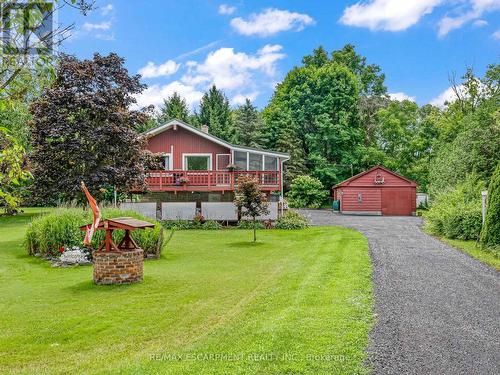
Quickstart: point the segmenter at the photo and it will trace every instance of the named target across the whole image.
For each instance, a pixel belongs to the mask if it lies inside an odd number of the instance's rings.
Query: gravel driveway
[[[315,225],[335,225],[353,228],[365,234],[368,239],[373,265],[373,275],[375,298],[375,325],[370,335],[369,356],[374,374],[500,374],[500,275],[493,269],[423,233],[420,228],[423,221],[417,217],[387,217],[345,216],[322,210],[301,210],[303,214]]]

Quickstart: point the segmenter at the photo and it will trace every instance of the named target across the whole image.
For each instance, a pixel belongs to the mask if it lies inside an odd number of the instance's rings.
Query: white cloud
[[[258,14],[254,13],[249,16],[247,20],[240,17],[232,19],[230,23],[235,30],[241,34],[246,35],[257,35],[263,37],[277,34],[278,32],[290,30],[292,29],[298,31],[302,30],[305,26],[314,24],[315,20],[308,15],[295,12],[290,12],[287,10],[283,10],[268,8]]]
[[[150,86],[142,93],[136,96],[137,104],[135,107],[141,108],[151,105],[158,107],[163,104],[163,100],[176,92],[185,99],[188,105],[191,108],[198,103],[203,95],[203,93],[192,86],[184,84],[178,81],[174,81],[165,85],[154,84]]]
[[[243,88],[254,83],[254,72],[261,72],[268,76],[272,76],[275,74],[277,61],[287,56],[281,52],[282,46],[278,45],[266,45],[253,55],[242,52],[235,52],[233,48],[221,48],[209,54],[203,63],[190,66],[190,72],[182,78],[182,81],[188,84],[197,85],[203,83],[213,83],[220,89],[234,90]]]
[[[175,58],[178,59],[183,59],[183,58],[198,54],[199,53],[203,51],[211,48],[217,45],[220,41],[213,41],[203,46],[187,52],[180,55]]]
[[[473,25],[476,27],[480,27],[487,26],[488,24],[488,22],[484,20],[480,19],[479,19],[475,21],[474,20]]]
[[[479,19],[486,12],[500,9],[500,0],[468,0],[470,6],[467,11],[460,10],[457,16],[446,16],[441,19],[439,23],[439,28],[438,35],[442,37],[448,34],[451,30],[457,29],[461,27],[465,24],[471,21]]]
[[[86,31],[104,30],[108,30],[111,28],[112,24],[110,21],[107,21],[99,23],[94,23],[86,22],[82,25],[82,29]]]
[[[181,65],[172,60],[169,60],[164,63],[160,65],[156,65],[156,64],[152,62],[148,62],[145,66],[139,69],[138,73],[144,78],[153,78],[171,75],[177,72],[180,66]]]
[[[425,15],[431,13],[433,9],[444,0],[368,0],[370,1],[359,2],[346,8],[340,20],[345,25],[369,28],[371,30],[402,31],[414,25]]]
[[[246,94],[240,94],[236,95],[231,99],[231,103],[234,105],[240,105],[244,104],[247,98],[253,101],[256,99],[259,94],[259,92],[258,91],[254,91]]]
[[[108,4],[100,8],[101,15],[105,16],[112,12],[113,10],[114,9],[112,4]]]
[[[402,92],[398,92],[394,93],[389,93],[389,97],[393,100],[394,100],[400,101],[407,100],[415,102],[416,98],[415,96],[410,96]]]
[[[224,15],[229,15],[233,14],[236,10],[237,8],[234,6],[230,6],[226,4],[221,4],[218,9],[218,13]]]
[[[500,30],[496,30],[498,31],[495,31],[492,35],[493,38],[497,40],[500,40]]]
[[[97,39],[98,39],[106,41],[114,41],[115,39],[115,35],[113,34],[107,34],[99,33],[93,36]]]
[[[456,94],[453,88],[449,87],[441,93],[436,97],[430,101],[430,105],[431,104],[435,106],[441,107],[441,108],[445,106],[445,103],[451,103],[458,99],[457,98]],[[458,85],[457,89],[461,95],[465,95],[465,90],[462,85]]]

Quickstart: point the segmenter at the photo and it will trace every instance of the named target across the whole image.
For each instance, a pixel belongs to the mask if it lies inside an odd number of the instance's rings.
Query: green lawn
[[[443,237],[439,237],[442,241],[462,251],[484,263],[489,265],[495,268],[500,271],[500,257],[498,252],[490,251],[481,248],[481,246],[475,241],[471,240],[467,241],[454,239],[448,239]]]
[[[178,231],[159,260],[146,262],[144,283],[122,286],[93,286],[91,267],[53,268],[45,261],[27,256],[22,244],[25,227],[36,210],[29,210],[25,214],[12,218],[0,217],[0,373],[33,373],[217,374],[242,373],[255,374],[362,374],[368,371],[363,364],[368,333],[372,323],[372,299],[371,268],[366,238],[353,230],[337,228],[313,228],[297,231],[258,231],[258,244],[251,244],[251,232],[240,230],[208,231]]]

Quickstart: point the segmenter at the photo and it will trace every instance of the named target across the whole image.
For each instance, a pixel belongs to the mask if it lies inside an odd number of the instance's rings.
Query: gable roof
[[[343,187],[344,186],[348,186],[350,182],[359,178],[378,169],[380,169],[386,172],[411,184],[411,186],[417,186],[416,182],[405,177],[380,165],[377,165],[350,178],[343,181],[338,184],[333,186],[333,188]]]
[[[203,132],[202,130],[195,127],[183,121],[175,119],[172,119],[166,123],[158,126],[144,133],[147,136],[155,136],[171,128],[176,125],[200,136],[210,140],[213,142],[231,149],[233,150],[246,152],[248,151],[276,156],[286,160],[290,160],[290,155],[286,153],[255,148],[244,146],[236,145],[228,142],[220,138],[208,133]]]

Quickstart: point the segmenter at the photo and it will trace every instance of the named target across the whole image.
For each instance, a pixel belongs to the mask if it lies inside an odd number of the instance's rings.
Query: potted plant
[[[188,178],[183,176],[184,177],[180,177],[178,180],[178,181],[180,184],[185,186],[186,185],[189,183],[189,179]]]
[[[226,168],[227,168],[228,171],[233,172],[235,171],[237,167],[235,166],[237,165],[232,164],[228,164]]]

